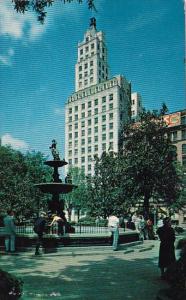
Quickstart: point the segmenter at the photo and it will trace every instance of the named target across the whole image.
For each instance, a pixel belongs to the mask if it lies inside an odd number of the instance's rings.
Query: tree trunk
[[[149,203],[150,195],[149,194],[145,194],[144,197],[143,212],[145,218],[148,218],[149,216]]]

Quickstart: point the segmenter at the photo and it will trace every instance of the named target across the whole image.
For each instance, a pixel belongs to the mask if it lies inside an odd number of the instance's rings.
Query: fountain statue
[[[77,187],[76,186],[72,184],[72,181],[69,174],[68,173],[65,179],[65,183],[62,183],[62,181],[59,176],[58,169],[60,167],[62,167],[68,164],[65,160],[65,159],[61,160],[59,154],[59,152],[57,148],[57,144],[56,140],[52,140],[52,144],[50,147],[53,158],[53,160],[46,161],[43,163],[49,166],[54,168],[53,177],[53,182],[35,184],[35,186],[39,188],[43,193],[50,193],[52,196],[52,200],[48,203],[48,207],[49,211],[53,214],[57,214],[59,215],[63,213],[64,205],[64,201],[60,201],[59,196],[61,194],[65,194],[71,192],[73,188]]]

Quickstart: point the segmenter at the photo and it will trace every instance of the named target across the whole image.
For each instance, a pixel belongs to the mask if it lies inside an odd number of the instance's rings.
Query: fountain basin
[[[64,166],[68,164],[65,160],[49,160],[51,161],[46,161],[43,163],[49,166],[54,168],[59,167],[60,167]]]
[[[51,183],[45,183],[35,184],[36,188],[37,187],[44,193],[56,194],[63,193],[65,194],[71,192],[73,188],[77,188],[78,187],[72,184],[69,184],[54,182]]]

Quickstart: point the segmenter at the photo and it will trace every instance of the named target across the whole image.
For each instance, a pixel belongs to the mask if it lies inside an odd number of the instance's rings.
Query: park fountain
[[[68,164],[64,159],[62,161],[60,158],[59,153],[57,148],[57,144],[56,140],[52,140],[52,144],[50,147],[52,153],[53,159],[54,160],[45,161],[44,164],[50,166],[48,167],[53,167],[54,171],[53,172],[53,182],[35,184],[35,186],[39,188],[43,193],[48,193],[52,195],[52,200],[48,202],[48,207],[49,211],[53,214],[57,214],[61,215],[63,211],[64,207],[64,201],[60,201],[59,197],[61,193],[62,194],[65,194],[71,192],[73,188],[77,187],[76,186],[72,184],[72,181],[69,174],[67,175],[65,179],[65,183],[62,183],[62,181],[59,176],[58,169],[59,168],[64,166]]]

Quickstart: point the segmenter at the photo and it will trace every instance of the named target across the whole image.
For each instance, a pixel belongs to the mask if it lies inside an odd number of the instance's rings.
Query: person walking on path
[[[141,241],[146,240],[146,234],[145,221],[143,216],[141,214],[139,217],[138,229],[140,238]]]
[[[43,242],[43,235],[45,231],[46,233],[46,213],[44,212],[42,212],[35,222],[34,227],[33,229],[36,234],[37,234],[37,238],[35,251],[35,255],[40,255],[39,249]]]
[[[8,210],[7,212],[7,216],[5,216],[3,220],[5,232],[5,251],[8,252],[15,252],[15,244],[16,232],[16,228],[14,218],[14,212],[12,210]]]
[[[171,226],[171,222],[170,218],[166,217],[163,221],[163,226],[158,228],[157,233],[159,237],[160,241],[159,258],[159,267],[161,271],[161,274],[162,280],[165,276],[165,272],[166,270],[170,265],[176,261],[175,254],[175,249],[174,245],[175,239],[175,234],[174,230]]]
[[[113,251],[117,251],[118,247],[119,233],[119,218],[113,215],[111,215],[110,217],[109,215],[108,222],[108,227],[111,233],[112,233],[113,239],[112,248],[113,246]]]

